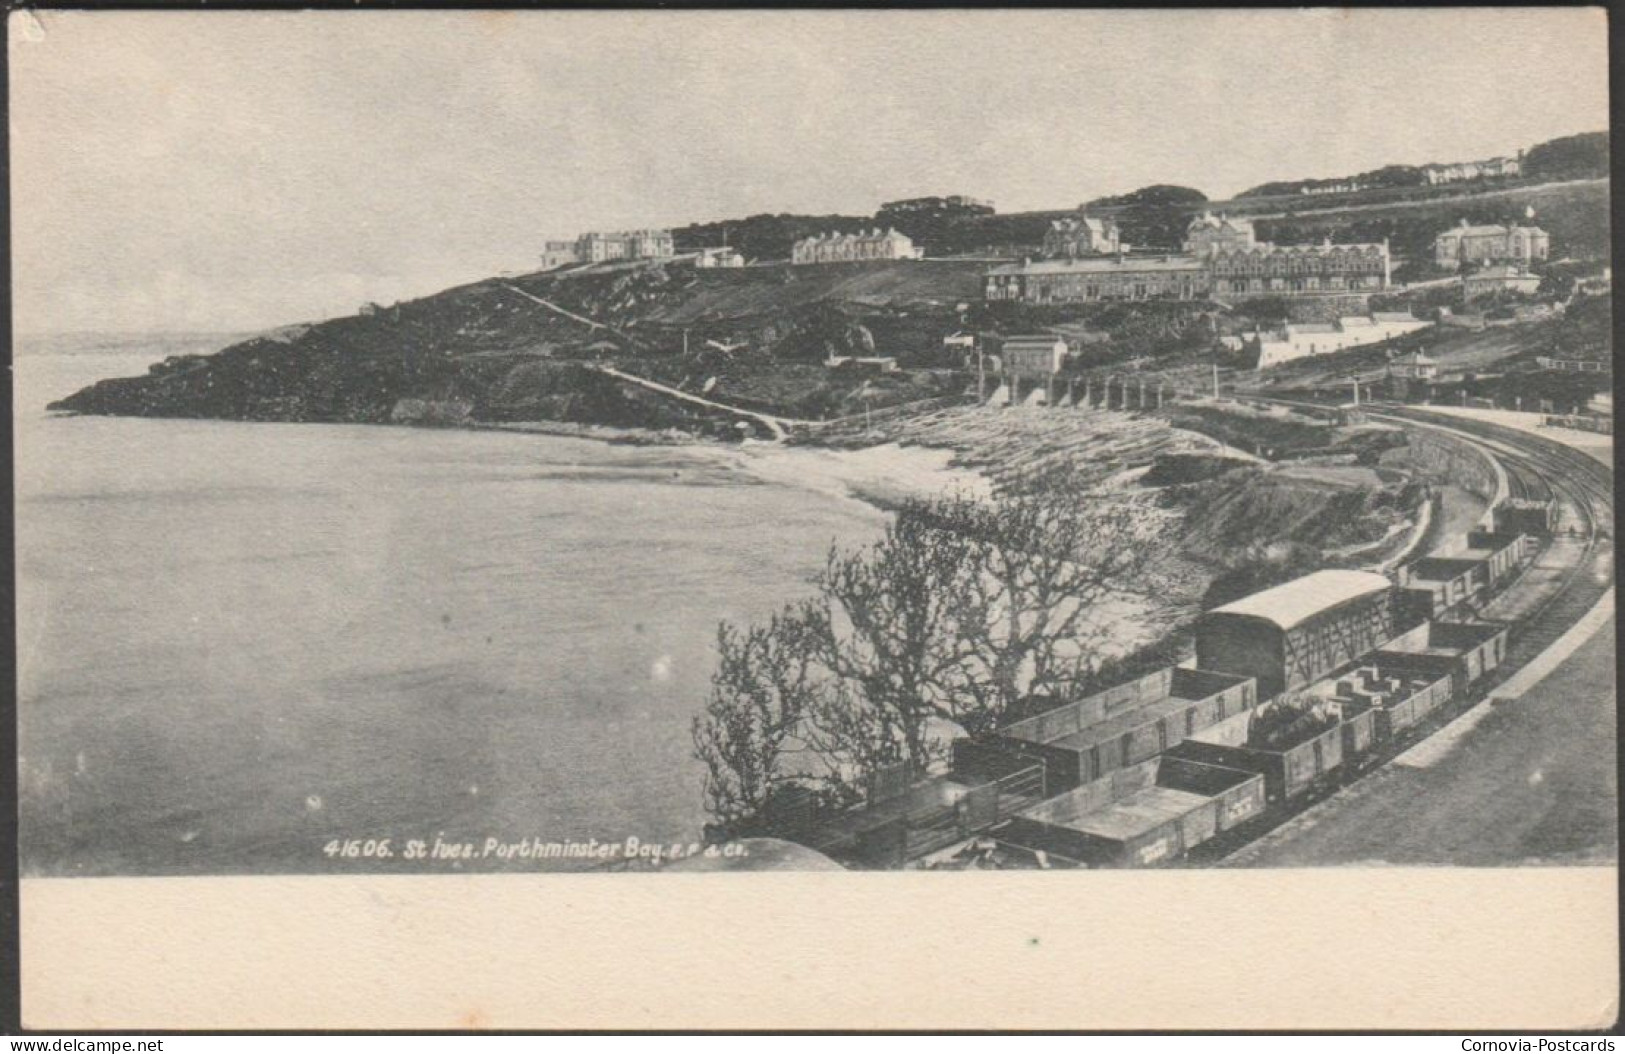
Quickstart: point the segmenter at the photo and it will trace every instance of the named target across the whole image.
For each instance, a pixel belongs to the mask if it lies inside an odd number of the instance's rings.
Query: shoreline
[[[654,446],[711,446],[726,448],[734,445],[674,428],[654,429],[636,426],[621,426],[559,421],[534,421],[502,422],[470,421],[444,426],[404,424],[393,422],[385,423],[401,427],[434,429],[440,426],[471,431],[490,431],[597,440],[612,444]]]

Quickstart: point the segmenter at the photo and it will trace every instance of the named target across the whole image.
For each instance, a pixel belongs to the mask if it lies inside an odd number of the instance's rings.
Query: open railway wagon
[[[1036,805],[996,827],[990,835],[1003,850],[1041,866],[1103,868],[1160,866],[1177,860],[1189,850],[1261,813],[1265,807],[1264,780],[1260,775],[1220,765],[1161,756],[1129,766]]]
[[[1451,676],[1455,698],[1464,697],[1472,686],[1497,668],[1506,656],[1510,625],[1498,622],[1450,622],[1434,621],[1414,628],[1388,642],[1369,658],[1377,668],[1413,673],[1418,675]]]
[[[1319,682],[1290,697],[1278,699],[1202,731],[1171,750],[1169,756],[1256,772],[1264,777],[1267,796],[1271,803],[1297,803],[1330,789],[1353,775],[1373,751],[1408,732],[1453,698],[1456,677],[1451,669],[1416,668],[1368,660],[1336,678]]]
[[[1555,532],[1557,518],[1557,504],[1554,500],[1530,498],[1510,498],[1496,505],[1492,512],[1494,531],[1498,533],[1517,533],[1541,537],[1549,537]]]
[[[1267,704],[1255,714],[1243,714],[1198,733],[1169,752],[1172,757],[1255,773],[1262,776],[1268,802],[1295,801],[1331,784],[1344,762],[1342,725],[1334,711],[1324,707],[1289,716],[1275,704]]]
[[[1407,611],[1424,618],[1435,618],[1481,605],[1492,592],[1502,587],[1515,575],[1538,546],[1535,538],[1520,533],[1474,530],[1466,535],[1466,547],[1444,556],[1429,556],[1415,560],[1399,569],[1397,581],[1401,592],[1401,603]]]
[[[1459,608],[1480,596],[1488,584],[1483,562],[1468,558],[1429,556],[1415,560],[1398,571],[1398,584],[1408,598],[1414,598],[1412,610],[1417,610],[1426,618],[1439,617]]]
[[[954,774],[914,777],[906,765],[882,771],[871,778],[865,801],[834,818],[786,836],[844,863],[865,867],[892,868],[978,835],[1041,798],[1043,773],[1041,765],[1002,755],[984,758]]]
[[[1175,666],[1056,707],[983,736],[954,743],[954,771],[977,771],[978,759],[990,754],[1001,754],[1044,766],[1044,797],[1052,797],[1158,755],[1187,736],[1256,705],[1256,685],[1250,677]]]
[[[1515,575],[1526,561],[1539,550],[1538,538],[1517,531],[1501,532],[1479,528],[1471,530],[1466,534],[1466,549],[1458,555],[1483,559],[1487,562],[1488,583],[1491,588],[1499,588]]]

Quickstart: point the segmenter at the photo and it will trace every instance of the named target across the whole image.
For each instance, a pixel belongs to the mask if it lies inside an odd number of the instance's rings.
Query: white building
[[[893,229],[882,231],[877,228],[852,234],[835,232],[817,235],[796,241],[792,248],[791,262],[795,265],[873,260],[909,260],[922,258],[923,250],[917,248],[909,237]]]
[[[1443,164],[1431,164],[1423,166],[1422,172],[1429,185],[1435,185],[1489,178],[1511,178],[1521,175],[1522,150],[1516,157],[1499,157],[1486,160]]]
[[[1469,300],[1503,291],[1531,295],[1537,292],[1542,278],[1515,264],[1494,264],[1481,269],[1462,278],[1464,296]]]
[[[1006,371],[1017,376],[1026,377],[1047,377],[1059,373],[1066,360],[1068,349],[1066,341],[1055,334],[1034,334],[1030,335],[1012,335],[1003,340],[1000,350],[1001,361]]]
[[[1115,220],[1090,217],[1080,210],[1078,216],[1052,220],[1043,242],[1043,255],[1052,258],[1089,256],[1127,252],[1129,247],[1121,243],[1120,230]]]
[[[669,230],[657,229],[644,229],[635,231],[593,232],[583,233],[573,241],[549,240],[545,244],[542,256],[544,269],[552,269],[576,263],[595,263],[625,259],[640,259],[672,257],[675,253],[673,236]]]
[[[1259,339],[1260,353],[1258,369],[1263,370],[1302,358],[1342,351],[1387,340],[1423,329],[1432,324],[1403,312],[1376,312],[1369,317],[1349,316],[1332,323],[1298,324],[1289,323],[1276,332],[1261,335]]]
[[[543,270],[551,270],[579,262],[580,258],[577,252],[577,243],[573,240],[549,240],[545,244],[542,260]]]
[[[1439,369],[1437,361],[1418,351],[1410,355],[1401,357],[1391,362],[1387,368],[1388,376],[1420,380],[1433,380],[1438,377]]]
[[[743,255],[731,247],[710,247],[697,250],[694,254],[695,267],[704,269],[715,268],[732,268],[744,266],[745,261]]]
[[[1458,268],[1465,264],[1511,262],[1526,266],[1535,261],[1548,259],[1550,251],[1550,235],[1539,227],[1511,224],[1470,225],[1464,218],[1457,226],[1440,233],[1435,240],[1435,261],[1440,267]]]

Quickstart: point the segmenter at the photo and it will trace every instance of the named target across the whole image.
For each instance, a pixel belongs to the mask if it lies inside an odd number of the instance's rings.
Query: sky
[[[767,212],[871,214],[883,200],[960,192],[994,200],[1000,212],[1060,208],[1153,183],[1188,184],[1218,199],[1267,180],[1347,175],[1386,164],[1475,159],[1506,154],[1551,137],[1607,128],[1606,17],[1596,8],[1278,11],[116,12],[12,13],[10,40],[14,324],[19,332],[184,330],[243,331],[327,317],[500,273],[535,270],[543,241],[595,229],[674,225]]]

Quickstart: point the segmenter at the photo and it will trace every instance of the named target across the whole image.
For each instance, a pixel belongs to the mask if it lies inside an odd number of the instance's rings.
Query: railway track
[[[1512,497],[1557,503],[1557,532],[1551,545],[1569,550],[1568,565],[1558,588],[1521,619],[1511,634],[1510,665],[1520,666],[1543,650],[1597,603],[1612,585],[1614,517],[1612,476],[1607,465],[1550,439],[1488,423],[1412,410],[1392,410],[1390,415],[1452,428],[1485,444],[1506,469]]]
[[[1386,416],[1452,429],[1484,445],[1506,468],[1510,497],[1558,503],[1558,532],[1544,555],[1562,559],[1563,570],[1557,586],[1524,613],[1509,633],[1507,654],[1496,670],[1467,698],[1442,709],[1404,735],[1368,756],[1358,769],[1291,804],[1276,804],[1256,819],[1196,847],[1187,857],[1187,865],[1211,865],[1245,848],[1411,748],[1495,692],[1496,688],[1543,653],[1598,603],[1613,585],[1612,541],[1614,526],[1613,489],[1609,466],[1554,441],[1492,424],[1404,408],[1383,408]],[[1514,580],[1501,595],[1507,596],[1520,588],[1523,579]]]

